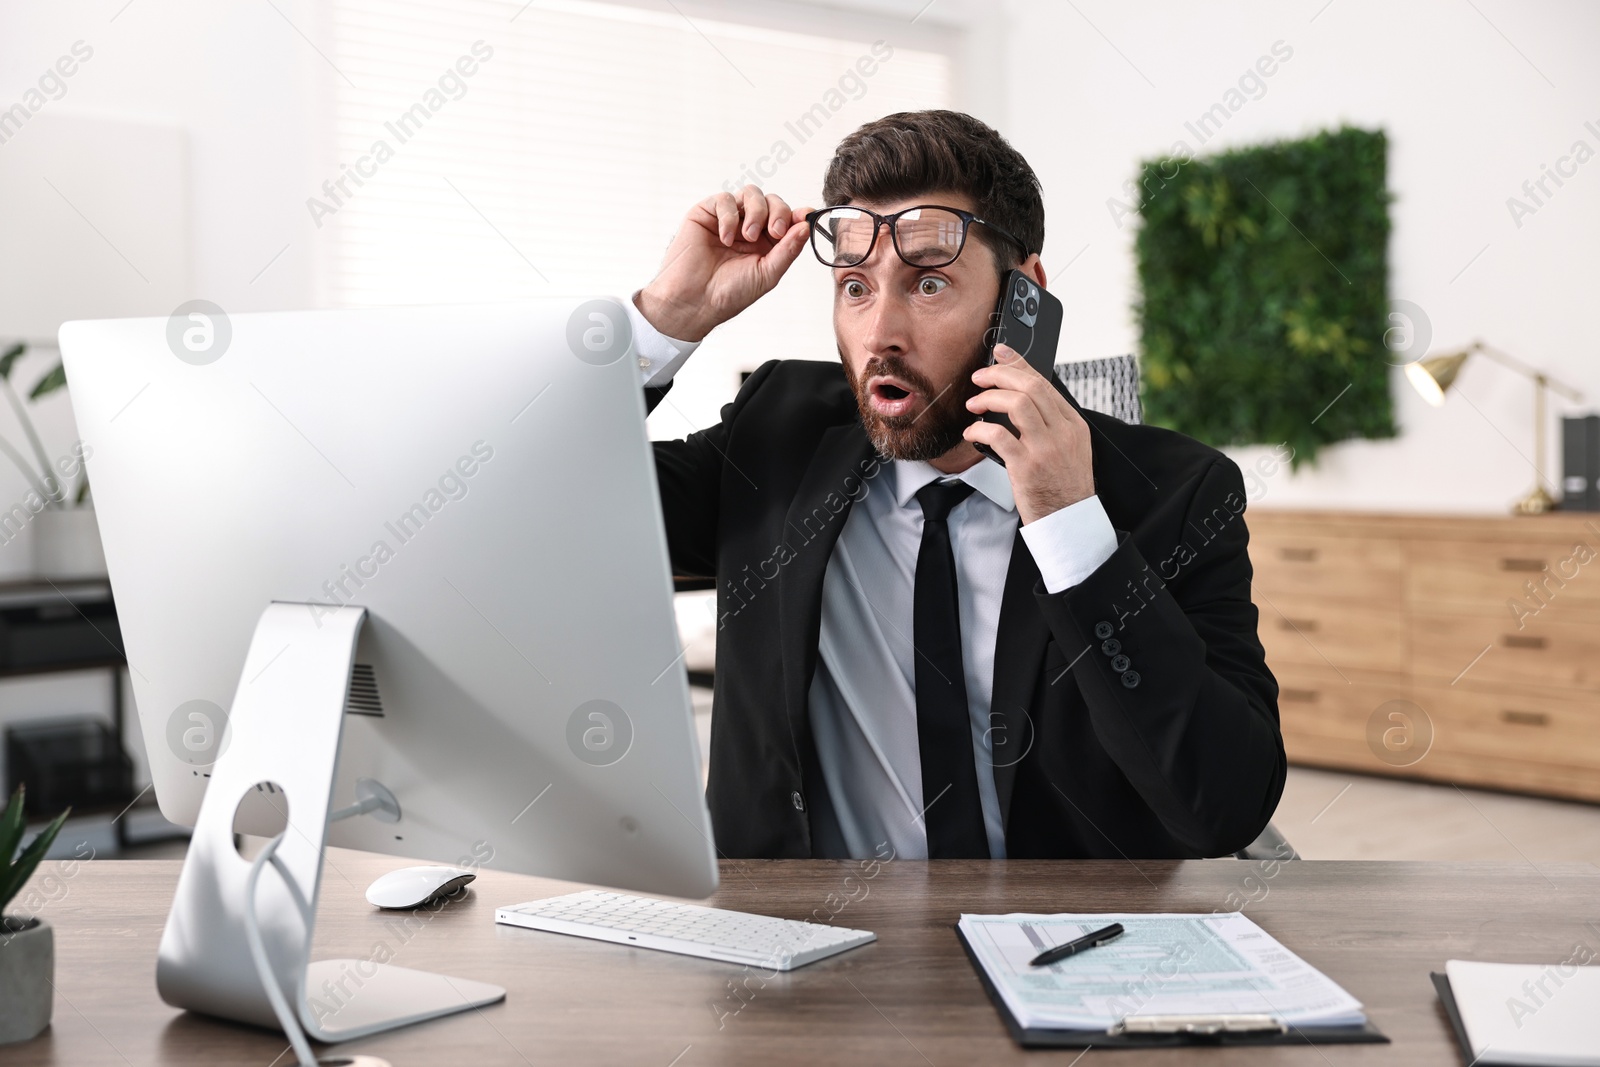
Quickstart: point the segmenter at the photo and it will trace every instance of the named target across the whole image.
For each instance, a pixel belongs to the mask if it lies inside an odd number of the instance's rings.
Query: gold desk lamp
[[[1445,394],[1451,387],[1469,356],[1480,353],[1530,379],[1534,384],[1535,486],[1512,507],[1515,513],[1529,515],[1542,514],[1558,508],[1558,503],[1545,489],[1546,480],[1544,466],[1546,443],[1545,391],[1551,389],[1575,403],[1584,399],[1579,391],[1475,339],[1470,345],[1458,351],[1427,357],[1405,366],[1406,375],[1416,389],[1429,404],[1438,407],[1445,403]]]

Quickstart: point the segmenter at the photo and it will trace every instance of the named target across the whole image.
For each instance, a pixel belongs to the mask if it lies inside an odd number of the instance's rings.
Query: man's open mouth
[[[917,403],[918,393],[907,382],[892,376],[876,376],[867,384],[872,410],[881,416],[889,418],[906,415],[911,412]]]

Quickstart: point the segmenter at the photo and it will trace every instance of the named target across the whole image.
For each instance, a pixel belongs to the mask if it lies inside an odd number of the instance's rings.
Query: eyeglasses
[[[1003,229],[964,210],[935,205],[917,205],[886,216],[859,207],[839,206],[824,208],[807,214],[811,247],[818,260],[828,267],[847,267],[859,265],[870,257],[880,229],[888,226],[894,249],[902,260],[913,267],[942,267],[954,262],[961,254],[972,223],[987,226],[1016,245],[1025,257],[1030,253],[1024,243]]]

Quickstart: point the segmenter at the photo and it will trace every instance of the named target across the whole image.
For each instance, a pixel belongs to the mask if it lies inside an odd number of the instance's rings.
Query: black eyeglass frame
[[[911,206],[889,215],[883,215],[855,205],[841,204],[815,210],[804,216],[809,227],[808,243],[819,262],[831,269],[850,269],[870,259],[880,232],[887,226],[891,237],[891,243],[898,257],[908,265],[920,268],[935,268],[947,266],[956,261],[963,252],[972,224],[981,224],[1005,238],[1021,249],[1024,260],[1031,254],[1026,244],[1005,229],[979,217],[975,213],[939,204],[920,204]],[[912,212],[930,208],[948,212],[961,218],[963,225],[960,242],[954,254],[947,260],[935,263],[915,263],[907,259],[900,247],[897,223],[902,216]],[[820,218],[830,212],[844,209],[857,211],[874,219],[874,230],[864,255],[853,264],[835,264],[824,258],[816,246],[816,224]]]

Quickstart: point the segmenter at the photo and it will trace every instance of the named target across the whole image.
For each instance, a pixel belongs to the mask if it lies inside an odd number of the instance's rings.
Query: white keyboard
[[[787,971],[875,940],[870,932],[595,890],[589,890],[497,909],[495,919],[499,923],[783,971]]]

